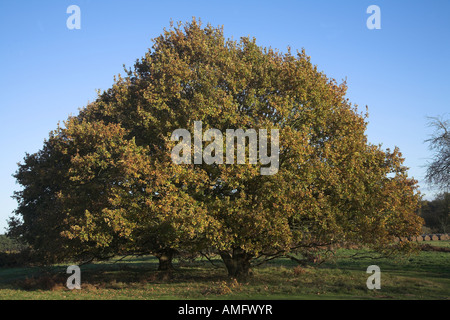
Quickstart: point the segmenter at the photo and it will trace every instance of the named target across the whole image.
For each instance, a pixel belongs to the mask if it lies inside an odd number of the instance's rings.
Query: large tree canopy
[[[45,252],[68,247],[61,255],[72,256],[86,252],[92,255],[144,251],[152,253],[212,249],[222,257],[230,275],[236,276],[248,273],[251,260],[257,257],[308,251],[318,247],[342,243],[364,244],[378,250],[393,250],[393,238],[419,234],[422,220],[415,214],[419,198],[416,181],[409,178],[399,150],[390,151],[369,143],[365,135],[366,119],[346,98],[346,83],[339,84],[318,71],[304,51],[294,54],[257,46],[255,40],[247,37],[234,41],[225,39],[221,28],[203,27],[194,19],[191,23],[179,24],[155,39],[152,49],[129,70],[125,77],[119,76],[112,87],[67,122],[67,128],[59,129],[36,155],[28,155],[15,176],[25,189],[16,195],[20,205],[15,214],[24,219],[11,220],[11,232],[24,237],[32,246]],[[181,128],[194,132],[194,121],[201,121],[204,131],[213,128],[225,133],[227,129],[279,130],[279,166],[277,174],[261,175],[262,164],[208,163],[175,164],[170,157],[176,141],[172,141],[172,132]],[[43,239],[55,239],[50,247],[45,247]],[[203,149],[213,142],[204,138]],[[225,140],[214,143],[223,143],[224,154],[227,146]],[[406,242],[395,247],[407,248]]]

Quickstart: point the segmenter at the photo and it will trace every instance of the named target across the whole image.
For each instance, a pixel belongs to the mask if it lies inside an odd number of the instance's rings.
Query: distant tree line
[[[419,215],[424,219],[425,223],[425,227],[429,228],[430,232],[437,233],[446,233],[450,232],[450,193],[446,192],[443,192],[434,199],[430,201],[422,200],[422,205],[419,211]]]
[[[0,252],[4,253],[5,252],[19,252],[26,248],[26,245],[22,244],[15,240],[10,238],[5,235],[0,235]]]

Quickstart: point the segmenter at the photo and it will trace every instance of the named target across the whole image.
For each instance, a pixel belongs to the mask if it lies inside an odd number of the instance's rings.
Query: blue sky
[[[6,221],[17,205],[11,196],[19,187],[12,176],[26,152],[33,153],[40,149],[44,140],[57,125],[96,97],[96,89],[105,90],[113,84],[113,76],[123,72],[123,64],[130,66],[152,46],[151,39],[159,35],[172,21],[189,21],[194,16],[215,26],[223,25],[226,37],[254,36],[259,44],[285,51],[288,46],[295,50],[304,48],[318,68],[337,81],[347,78],[349,99],[363,110],[369,106],[369,124],[367,133],[370,142],[389,148],[399,147],[406,160],[410,175],[418,179],[423,193],[429,198],[434,194],[423,181],[426,163],[432,155],[423,141],[433,132],[427,125],[427,116],[450,115],[450,0],[414,1],[349,0],[267,1],[261,0],[219,1],[69,0],[48,0],[38,1],[0,0],[0,70],[0,146],[2,153],[0,160],[0,233],[4,232]],[[379,6],[381,11],[381,30],[369,30],[365,23],[370,16],[365,10],[372,4]],[[70,16],[66,11],[70,5],[78,5],[81,10],[81,30],[69,30],[65,23]]]

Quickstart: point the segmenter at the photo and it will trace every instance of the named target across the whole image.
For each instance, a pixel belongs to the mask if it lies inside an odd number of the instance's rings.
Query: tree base
[[[249,277],[252,273],[251,272],[251,266],[250,261],[253,256],[247,253],[240,248],[238,249],[233,249],[232,254],[224,251],[219,253],[227,269],[229,276],[235,278],[240,279]]]
[[[172,262],[175,252],[175,251],[171,249],[167,249],[167,250],[160,251],[156,256],[159,260],[158,271],[162,271],[169,272],[174,270],[174,268]]]

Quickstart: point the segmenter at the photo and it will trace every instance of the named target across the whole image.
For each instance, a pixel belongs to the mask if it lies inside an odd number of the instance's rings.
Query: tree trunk
[[[247,253],[238,247],[237,249],[233,249],[232,255],[228,252],[224,251],[220,252],[220,255],[227,269],[229,277],[240,278],[247,278],[250,274],[251,268],[250,261],[253,256]]]
[[[174,268],[172,264],[173,257],[175,253],[176,252],[172,249],[166,249],[157,253],[156,256],[158,258],[159,262],[158,271],[170,271],[174,270]]]

